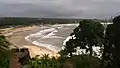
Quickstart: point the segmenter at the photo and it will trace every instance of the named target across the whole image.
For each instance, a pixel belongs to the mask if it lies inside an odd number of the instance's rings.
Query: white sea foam
[[[29,36],[26,36],[25,39],[26,41],[31,43],[33,41],[29,39]]]
[[[38,38],[39,37],[40,39],[47,39],[47,38],[64,38],[64,37],[55,36],[55,32],[58,32],[58,30],[56,29],[55,28],[58,28],[58,29],[63,28],[64,26],[77,26],[78,24],[57,24],[57,25],[52,25],[53,28],[50,27],[46,27],[46,26],[41,26],[41,28],[44,30],[41,30],[39,32],[36,32],[37,33],[31,34],[25,37],[26,41],[27,41],[35,45],[39,46],[44,47],[50,50],[55,51],[55,52],[58,52],[59,50],[62,50],[59,47],[53,45],[50,45],[50,44],[44,44],[34,40],[32,40],[32,38]],[[47,29],[44,29],[44,28],[47,28]],[[67,27],[66,29],[68,29]],[[48,34],[45,34],[48,33]],[[56,27],[54,28],[54,27]],[[65,44],[65,42],[64,43]]]
[[[57,32],[55,28],[48,28],[50,29],[45,29],[33,34],[31,34],[24,38],[26,39],[27,38],[28,39],[30,37],[42,37],[46,36],[45,33],[52,32],[47,35],[48,36],[54,35],[53,32],[56,31]]]
[[[56,52],[60,51],[60,48],[56,46],[48,44],[44,44],[36,41],[31,42],[35,45],[39,46],[44,47],[52,51]]]
[[[57,29],[53,28],[49,28],[49,29],[40,30],[40,31],[33,34],[31,34],[25,37],[26,41],[27,41],[35,45],[39,46],[44,47],[55,52],[57,52],[61,49],[58,47],[53,45],[40,43],[40,42],[32,40],[31,38],[36,38],[34,37],[38,38],[39,36],[40,39],[53,38],[65,38],[63,37],[55,36],[55,32],[58,32]],[[46,34],[47,33],[49,34]]]
[[[59,24],[53,25],[51,26],[58,27],[69,26],[78,26],[80,24],[77,23],[75,24]]]
[[[69,36],[63,41],[63,45],[66,45],[66,42],[70,40],[69,39],[73,38],[70,36]],[[63,46],[62,50],[64,48]]]

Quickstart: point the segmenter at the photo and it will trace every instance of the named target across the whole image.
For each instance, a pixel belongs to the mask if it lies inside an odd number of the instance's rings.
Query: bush
[[[55,57],[49,58],[48,55],[42,55],[44,56],[40,58],[36,58],[36,57],[31,59],[31,61],[29,65],[29,68],[60,68],[60,63],[59,62]]]
[[[100,64],[100,59],[93,57],[92,57],[88,55],[78,55],[80,56],[75,56],[71,57],[72,64],[73,63],[74,63],[76,67],[77,68],[99,68]]]
[[[0,35],[0,68],[9,68],[9,61],[11,53],[10,54],[9,47],[10,43],[9,43],[5,37],[6,36]]]
[[[99,68],[100,66],[100,59],[93,57],[92,57],[88,55],[83,55],[75,56],[68,58],[57,58],[57,59],[53,57],[51,58],[48,57],[48,55],[44,55],[44,56],[40,58],[36,58],[36,57],[31,59],[31,61],[29,65],[29,68],[66,68],[64,67],[69,66],[69,64],[73,65],[73,68],[75,67],[78,68]]]

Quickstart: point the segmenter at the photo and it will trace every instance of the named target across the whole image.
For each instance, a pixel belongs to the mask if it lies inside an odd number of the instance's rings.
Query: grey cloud
[[[70,18],[106,18],[112,16],[116,16],[114,15],[120,11],[119,7],[120,5],[120,0],[88,0],[90,1],[86,0],[0,0],[0,16],[15,16],[19,17],[17,16],[24,17],[55,17],[59,18],[63,17]]]

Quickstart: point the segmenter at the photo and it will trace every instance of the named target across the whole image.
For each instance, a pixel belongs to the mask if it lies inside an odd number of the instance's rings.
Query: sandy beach
[[[7,35],[8,40],[15,46],[13,47],[22,48],[28,48],[30,52],[30,56],[33,57],[35,57],[37,55],[42,56],[44,54],[49,54],[50,58],[52,56],[56,56],[54,57],[59,56],[56,52],[51,51],[43,47],[41,47],[34,45],[33,44],[26,41],[25,38],[25,37],[31,33],[32,33],[36,32],[40,30],[40,26],[37,26],[33,25],[35,26],[31,26],[16,28],[12,28],[0,29],[1,33],[5,35],[6,37]]]

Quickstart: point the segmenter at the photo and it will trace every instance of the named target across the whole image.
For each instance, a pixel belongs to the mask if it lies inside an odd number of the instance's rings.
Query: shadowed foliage
[[[66,46],[65,51],[66,51],[71,54],[69,55],[72,56],[72,52],[74,52],[76,47],[80,47],[82,49],[86,49],[86,52],[90,52],[91,57],[93,53],[92,45],[93,46],[100,46],[101,47],[103,43],[104,38],[103,40],[104,34],[104,28],[102,24],[99,23],[101,22],[98,22],[90,20],[82,20],[84,21],[80,21],[79,26],[75,28],[71,34],[69,35],[72,36],[72,39],[71,39],[66,43],[65,48]]]
[[[6,36],[1,35],[0,38],[0,68],[9,68],[9,61],[11,53],[10,54],[9,47],[10,43],[9,43],[5,37]]]

